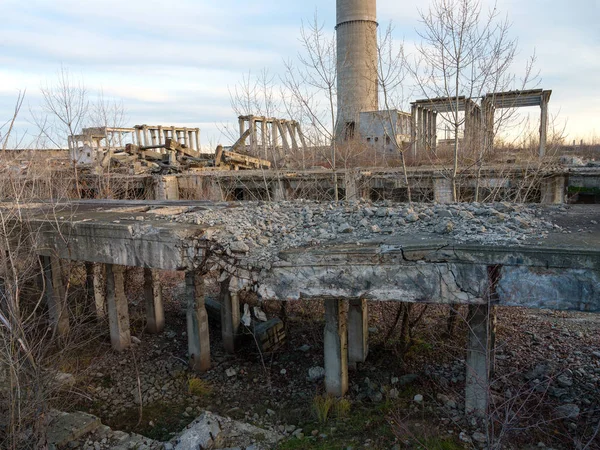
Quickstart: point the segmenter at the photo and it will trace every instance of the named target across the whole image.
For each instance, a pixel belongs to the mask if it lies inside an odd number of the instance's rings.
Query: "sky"
[[[83,81],[90,92],[102,91],[104,96],[122,99],[126,112],[126,125],[157,124],[200,127],[203,147],[214,148],[217,143],[230,144],[231,138],[223,134],[223,126],[236,120],[230,104],[230,92],[247,73],[255,74],[266,68],[273,75],[283,74],[284,60],[294,59],[300,50],[299,33],[302,21],[310,21],[316,12],[327,30],[333,31],[335,24],[335,2],[331,0],[310,0],[287,2],[260,0],[84,0],[0,0],[0,16],[4,18],[0,33],[0,126],[11,117],[19,90],[26,90],[26,99],[17,124],[17,133],[33,135],[36,128],[30,116],[39,110],[41,102],[40,87],[53,82],[61,66]],[[511,35],[519,40],[519,52],[515,63],[517,72],[531,54],[537,54],[536,68],[540,74],[539,87],[553,90],[549,111],[556,126],[565,130],[568,139],[600,139],[600,0],[498,0],[497,7],[512,22]],[[430,0],[378,0],[377,9],[380,26],[393,22],[395,39],[403,40],[410,49],[419,39],[417,32],[421,28],[419,8],[427,8]],[[526,113],[536,117],[539,112],[532,108]],[[492,0],[481,0],[488,6]]]

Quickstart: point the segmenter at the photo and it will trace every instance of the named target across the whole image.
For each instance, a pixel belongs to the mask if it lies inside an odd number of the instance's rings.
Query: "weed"
[[[323,424],[327,422],[331,410],[335,402],[334,398],[328,395],[323,395],[317,396],[313,399],[313,410],[318,421],[318,422]]]
[[[350,411],[351,407],[351,402],[344,398],[342,398],[335,401],[334,408],[334,413],[336,417],[336,418],[340,418],[347,417]]]
[[[190,394],[200,397],[210,395],[212,392],[212,388],[209,383],[201,379],[197,378],[192,378],[188,380],[188,389]]]

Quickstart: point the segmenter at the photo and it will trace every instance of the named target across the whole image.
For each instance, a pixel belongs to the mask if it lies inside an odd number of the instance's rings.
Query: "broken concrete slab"
[[[187,428],[171,441],[174,446],[175,450],[191,450],[215,448],[252,448],[256,450],[265,450],[273,448],[284,437],[277,433],[260,428],[206,411],[192,422]]]

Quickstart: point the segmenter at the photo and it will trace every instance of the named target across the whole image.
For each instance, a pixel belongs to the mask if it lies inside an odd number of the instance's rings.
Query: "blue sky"
[[[221,125],[236,118],[230,106],[229,91],[249,71],[256,73],[267,67],[273,75],[283,72],[283,59],[294,58],[300,47],[298,39],[301,20],[310,20],[317,10],[321,21],[332,31],[335,24],[335,0],[310,0],[301,2],[185,0],[0,0],[0,14],[4,19],[0,34],[0,124],[10,117],[18,89],[27,89],[26,105],[19,121],[19,130],[34,130],[27,115],[40,105],[39,87],[53,79],[61,64],[83,80],[91,92],[103,89],[104,95],[122,98],[127,111],[127,124],[155,123],[200,126],[204,147],[229,142],[229,138],[220,134]],[[557,124],[565,124],[569,138],[600,138],[600,0],[573,0],[569,2],[550,0],[498,0],[498,7],[513,23],[511,34],[519,40],[519,63],[535,51],[541,78],[540,86],[553,91],[550,113],[558,116]],[[378,0],[378,21],[383,25],[393,21],[397,40],[405,39],[408,47],[417,39],[415,29],[420,27],[418,9],[427,7],[427,0]]]

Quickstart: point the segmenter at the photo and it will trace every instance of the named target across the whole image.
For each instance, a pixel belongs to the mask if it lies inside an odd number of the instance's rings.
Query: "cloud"
[[[229,90],[250,70],[255,73],[267,66],[274,75],[282,73],[282,60],[295,57],[301,46],[298,39],[301,20],[311,20],[316,10],[326,32],[332,33],[335,25],[335,0],[321,0],[275,4],[270,0],[222,0],[218,2],[203,0],[172,0],[168,2],[153,0],[2,0],[3,26],[0,31],[0,119],[11,114],[11,99],[19,89],[28,88],[28,101],[35,109],[39,101],[39,86],[54,77],[61,63],[83,78],[92,92],[102,89],[107,96],[123,98],[131,123],[177,123],[203,127],[203,139],[218,140],[220,135],[218,124],[235,119],[229,104]],[[521,51],[515,64],[518,69],[535,49],[543,87],[554,91],[550,107],[567,120],[569,134],[585,136],[598,127],[600,91],[596,78],[600,70],[600,37],[596,22],[600,14],[598,0],[579,0],[575,2],[560,2],[556,0],[498,0],[499,10],[513,22],[511,33],[518,38]],[[415,29],[420,27],[419,8],[426,9],[430,3],[413,0],[378,0],[378,19],[383,27],[391,20],[395,25],[395,39],[405,40],[409,49],[418,38]],[[489,7],[493,0],[483,0]]]

